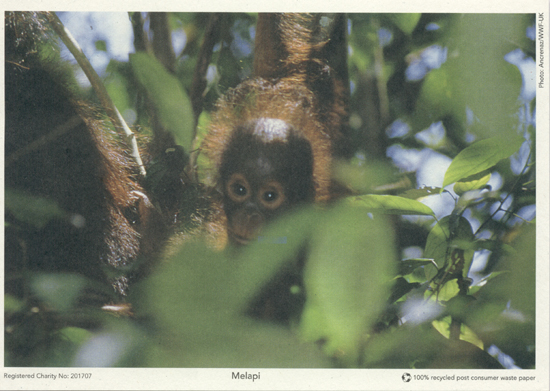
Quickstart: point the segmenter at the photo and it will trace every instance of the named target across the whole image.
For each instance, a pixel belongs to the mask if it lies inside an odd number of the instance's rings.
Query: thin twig
[[[131,147],[131,154],[138,165],[141,176],[146,176],[146,171],[140,155],[135,135],[128,126],[117,109],[114,105],[108,93],[99,76],[95,71],[77,43],[68,30],[64,26],[55,13],[51,12],[45,12],[45,15],[52,27],[75,58],[89,80],[101,103],[116,130],[120,133],[124,133],[127,140]]]

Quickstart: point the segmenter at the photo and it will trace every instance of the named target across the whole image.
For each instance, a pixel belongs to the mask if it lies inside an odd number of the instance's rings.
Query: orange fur
[[[316,202],[324,202],[331,198],[331,165],[334,142],[339,139],[342,127],[346,120],[347,86],[347,69],[334,71],[333,66],[345,66],[345,60],[333,60],[333,46],[345,43],[345,28],[333,26],[344,21],[343,15],[331,15],[333,23],[328,29],[323,26],[323,16],[312,14],[260,14],[256,31],[254,70],[255,77],[245,81],[230,91],[218,101],[206,136],[201,146],[201,151],[211,163],[211,171],[206,176],[221,191],[219,184],[220,179],[219,172],[224,151],[231,138],[233,130],[253,120],[267,118],[283,120],[301,133],[310,143],[313,155],[313,178]]]
[[[205,154],[213,163],[215,170],[219,169],[222,154],[231,136],[231,130],[251,120],[264,117],[282,119],[301,131],[311,144],[314,156],[314,169],[316,200],[327,200],[330,180],[331,132],[318,119],[318,114],[315,109],[316,105],[315,98],[309,90],[302,85],[297,85],[287,79],[274,84],[262,79],[252,79],[242,83],[235,89],[231,91],[219,101],[212,119],[208,134],[202,145],[202,149]]]

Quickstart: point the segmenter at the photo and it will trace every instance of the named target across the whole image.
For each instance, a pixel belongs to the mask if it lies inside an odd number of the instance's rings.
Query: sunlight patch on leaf
[[[459,339],[470,343],[478,347],[483,350],[484,346],[483,342],[469,327],[464,324],[461,324],[460,336]],[[451,317],[449,316],[439,320],[434,320],[432,323],[433,327],[442,335],[447,338],[451,337],[450,336],[450,327]]]
[[[485,170],[476,174],[475,174],[456,182],[453,189],[456,194],[461,195],[468,191],[480,189],[486,186],[489,181],[491,174],[488,170]]]

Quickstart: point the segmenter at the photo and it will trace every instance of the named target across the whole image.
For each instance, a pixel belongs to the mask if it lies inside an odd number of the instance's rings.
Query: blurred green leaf
[[[187,243],[176,251],[161,269],[149,279],[146,286],[136,292],[147,291],[149,295],[137,299],[155,310],[163,321],[175,328],[183,324],[182,316],[194,316],[204,318],[222,313],[231,318],[243,312],[250,300],[273,275],[280,269],[283,264],[296,258],[308,235],[315,223],[317,214],[313,208],[305,208],[278,221],[266,229],[258,239],[244,248],[229,248],[223,252],[212,251],[203,243]],[[192,327],[192,322],[186,325]]]
[[[32,225],[38,228],[42,228],[51,220],[55,218],[66,218],[69,216],[67,212],[60,208],[55,201],[41,197],[33,196],[21,191],[7,188],[5,190],[5,208],[11,212],[19,220]]]
[[[374,162],[366,163],[357,159],[356,163],[354,164],[340,160],[336,160],[333,162],[332,173],[334,179],[345,186],[345,187],[361,193],[372,191],[373,188],[386,184],[392,177],[391,168],[387,165]]]
[[[416,128],[422,129],[452,113],[456,104],[456,92],[453,90],[449,80],[449,72],[444,64],[441,68],[432,70],[426,76],[422,85],[421,92],[416,104],[414,120]]]
[[[96,50],[106,52],[107,50],[107,45],[105,41],[106,40],[96,40],[95,42],[95,46]]]
[[[493,272],[479,280],[476,285],[470,287],[469,289],[469,293],[470,295],[474,295],[487,284],[487,282],[504,273],[506,273],[506,271],[502,271],[498,272]]]
[[[445,32],[445,40],[442,44],[447,48],[448,60],[438,69],[431,70],[425,78],[419,98],[416,103],[414,119],[416,128],[423,129],[433,122],[444,119],[448,122],[456,124],[469,131],[482,139],[498,136],[504,139],[515,136],[517,121],[513,114],[519,107],[518,95],[521,89],[521,76],[516,66],[510,64],[503,58],[506,54],[517,48],[517,44],[525,39],[525,30],[530,22],[528,15],[508,14],[457,14],[450,17],[451,25]],[[477,121],[469,125],[466,114],[467,109],[471,110]],[[460,128],[456,128],[459,137],[464,137]]]
[[[109,77],[104,83],[110,97],[120,113],[124,116],[127,110],[132,108],[132,101],[134,97],[130,95],[129,87],[127,84],[127,79],[119,71],[120,65],[116,63],[111,66],[112,60],[109,66],[113,69]]]
[[[496,137],[479,141],[462,150],[452,161],[450,166],[446,171],[442,187],[444,187],[452,183],[482,172],[492,167],[501,160],[510,156],[519,150],[525,138],[517,136],[509,138]]]
[[[384,218],[371,219],[365,209],[340,205],[327,212],[324,220],[319,222],[315,228],[311,242],[311,252],[306,265],[304,279],[307,299],[300,327],[302,336],[308,341],[325,341],[324,349],[327,354],[334,356],[351,365],[356,362],[359,353],[361,336],[372,326],[388,298],[391,279],[394,274],[395,258],[392,229]]]
[[[457,118],[464,118],[467,106],[479,120],[479,126],[474,131],[481,139],[497,136],[505,140],[515,135],[517,120],[513,115],[519,107],[518,96],[520,92],[522,80],[518,69],[504,60],[506,54],[517,48],[517,43],[522,42],[525,37],[525,30],[530,23],[529,16],[525,14],[464,14],[455,16],[448,37],[450,60],[445,66],[449,72],[449,83],[456,99],[452,111]]]
[[[66,311],[74,306],[79,295],[86,285],[86,279],[82,275],[66,273],[38,273],[33,276],[31,280],[31,286],[35,294],[54,308],[59,311]]]
[[[241,321],[219,317],[212,322],[204,323],[201,331],[174,335],[169,332],[160,333],[153,343],[148,344],[147,349],[144,353],[147,367],[183,367],[206,368],[309,368],[316,367],[326,368],[331,366],[329,362],[313,344],[300,343],[288,330],[277,326],[242,319]]]
[[[93,335],[91,331],[83,328],[77,327],[65,327],[59,331],[60,336],[66,340],[70,341],[70,342],[75,344],[80,345],[87,340]]]
[[[130,54],[130,62],[137,79],[146,90],[150,99],[154,104],[162,124],[166,130],[174,134],[176,141],[179,145],[183,146],[186,152],[190,151],[192,146],[194,131],[194,118],[189,98],[176,77],[172,75],[152,56],[143,52]]]
[[[249,244],[240,256],[240,262],[235,271],[234,280],[230,283],[233,288],[233,296],[242,303],[247,303],[258,290],[280,269],[283,264],[290,262],[295,262],[300,252],[307,244],[312,232],[324,217],[322,211],[312,207],[304,207],[278,219],[264,230],[255,242]]]
[[[201,243],[188,242],[180,248],[161,269],[134,291],[133,301],[136,305],[136,311],[152,314],[162,327],[154,343],[148,345],[147,362],[148,366],[237,367],[304,367],[329,366],[313,344],[301,344],[289,331],[277,326],[263,325],[244,316],[250,302],[266,283],[288,262],[294,262],[315,222],[318,213],[312,208],[306,208],[283,218],[267,228],[257,240],[244,248],[229,248],[222,252],[214,252]]]
[[[501,274],[477,292],[475,304],[467,315],[466,321],[480,336],[487,343],[495,344],[502,350],[516,359],[521,360],[520,366],[535,367],[535,348],[536,294],[537,269],[536,264],[536,227],[529,225],[522,229],[520,234],[512,244],[516,251],[515,254],[507,255],[499,264],[493,273],[501,272]]]
[[[19,311],[23,309],[24,307],[24,303],[20,300],[13,296],[9,294],[5,294],[4,297],[4,312],[6,313]]]
[[[464,319],[472,304],[476,300],[474,296],[468,294],[466,295],[460,294],[462,295],[456,295],[446,302],[446,306],[447,314],[458,319]]]
[[[480,239],[473,242],[472,243],[470,248],[477,250],[482,249],[493,251],[503,251],[507,255],[516,255],[517,253],[515,249],[510,245],[498,240],[484,239]]]
[[[400,30],[409,35],[410,35],[417,25],[420,18],[422,14],[418,13],[399,13],[397,14],[391,14],[390,19],[398,26]]]
[[[354,196],[346,198],[346,202],[351,205],[364,207],[372,212],[403,215],[429,215],[434,216],[434,214],[430,207],[418,201],[397,196],[383,195],[362,195],[360,196]]]
[[[226,300],[231,300],[227,278],[236,265],[230,264],[230,260],[221,254],[208,249],[205,245],[192,243],[182,248],[167,260],[161,268],[145,282],[143,287],[134,291],[137,310],[143,305],[142,311],[151,311],[161,323],[172,329],[199,328],[209,318],[216,317],[218,313],[225,313],[234,311],[235,304],[227,306]]]
[[[368,368],[413,368],[417,369],[424,368],[457,368],[469,369],[473,368],[502,369],[501,365],[491,356],[476,346],[461,340],[457,341],[450,340],[442,336],[432,325],[425,324],[414,327],[401,327],[392,331],[373,335],[367,342],[364,357],[364,365]]]
[[[431,362],[437,358],[443,351],[442,347],[439,343],[442,338],[433,328],[422,325],[415,327],[403,327],[383,333],[375,334],[368,339],[364,353],[364,359],[365,367],[370,368],[425,368],[430,366]]]

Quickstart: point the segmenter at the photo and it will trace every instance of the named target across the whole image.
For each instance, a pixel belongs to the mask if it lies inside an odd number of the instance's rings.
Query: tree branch
[[[212,54],[214,45],[218,42],[220,29],[219,30],[220,21],[222,17],[222,13],[212,13],[209,17],[205,32],[203,43],[201,46],[194,72],[190,96],[192,104],[193,111],[195,118],[195,124],[197,124],[199,115],[201,113],[203,101],[203,95],[206,85],[206,75]]]
[[[146,176],[146,171],[140,155],[135,135],[128,126],[117,109],[114,105],[108,93],[99,76],[95,71],[77,43],[68,30],[64,26],[55,13],[46,11],[45,15],[52,27],[75,58],[89,80],[108,116],[115,128],[120,133],[124,133],[125,137],[131,148],[131,154],[138,165],[141,176]]]

